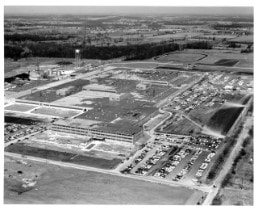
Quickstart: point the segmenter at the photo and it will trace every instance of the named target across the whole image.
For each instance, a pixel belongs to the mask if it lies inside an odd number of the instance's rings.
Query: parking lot
[[[18,139],[34,133],[45,130],[46,128],[43,124],[37,123],[36,123],[33,125],[20,124],[10,123],[5,123],[4,132],[4,138],[5,143],[7,143],[16,139]]]
[[[129,165],[125,166],[120,172],[126,174],[128,173],[143,176],[145,176],[163,179],[184,184],[201,184],[201,178],[205,176],[209,170],[211,163],[221,142],[221,139],[207,139],[206,140],[204,136],[198,139],[191,137],[186,138],[185,142],[184,140],[179,138],[175,138],[160,137],[152,143],[148,143],[136,156]],[[193,146],[193,145],[190,146],[186,144],[187,140],[189,142],[193,141],[197,145]],[[209,140],[214,141],[211,145],[214,145],[210,149],[208,145]]]

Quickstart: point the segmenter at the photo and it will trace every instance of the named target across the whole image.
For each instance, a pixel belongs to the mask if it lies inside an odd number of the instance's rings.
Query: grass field
[[[229,66],[233,66],[240,60],[234,59],[222,59],[214,63],[214,65],[219,66],[226,66],[231,67]]]
[[[22,143],[16,143],[18,144],[11,145],[5,148],[5,150],[9,152],[16,153],[24,155],[39,157],[52,160],[65,162],[94,167],[106,169],[112,169],[116,167],[121,161],[120,159],[115,159],[109,160],[98,158],[88,156],[78,155],[70,153],[58,151],[43,149],[45,148],[39,148],[28,146]]]
[[[254,39],[253,35],[248,35],[246,36],[241,36],[230,40],[230,41],[237,42],[249,43],[253,43]]]
[[[199,64],[212,65],[222,59],[230,59],[239,60],[239,62],[234,66],[239,67],[252,68],[253,66],[253,53],[245,53],[235,52],[223,50],[202,50],[198,51],[208,55],[207,57],[197,62]]]
[[[234,123],[243,109],[242,107],[229,107],[227,108],[222,108],[220,109],[216,112],[214,114],[210,119],[207,124],[210,127],[216,130],[221,132],[222,134],[226,134]]]
[[[168,62],[172,61],[183,62],[194,62],[202,59],[206,57],[206,55],[204,54],[197,53],[191,52],[186,52],[188,51],[184,52],[171,53],[161,56],[160,56],[154,59],[160,62]]]
[[[157,127],[155,131],[160,132],[162,132],[170,134],[186,135],[199,134],[200,134],[201,130],[201,129],[194,124],[188,120],[184,118],[184,119],[179,120],[175,122],[174,121],[169,124],[166,123],[166,122],[163,124],[168,124],[162,129],[164,130],[161,130],[161,126]]]
[[[64,168],[52,165],[28,161],[31,165],[31,167],[26,166],[13,162],[9,162],[5,157],[5,170],[6,168],[5,174],[4,203],[9,204],[157,204],[163,205],[165,204],[184,205],[194,193],[199,197],[203,196],[201,192],[184,188],[167,186],[148,182],[93,172],[74,169]],[[39,177],[39,181],[35,187],[39,190],[32,190],[19,195],[15,192],[9,190],[11,182],[11,178],[7,178],[9,174],[17,173],[18,169],[24,171],[24,176],[29,178],[31,174],[37,174]],[[195,204],[198,202],[193,200],[189,204]]]
[[[42,122],[41,120],[37,119],[28,118],[24,118],[12,116],[5,116],[4,118],[4,122],[7,123],[25,124],[26,125],[34,125],[40,122]]]
[[[29,105],[25,104],[20,104],[16,103],[5,107],[5,110],[16,111],[25,112],[30,110],[38,106]]]

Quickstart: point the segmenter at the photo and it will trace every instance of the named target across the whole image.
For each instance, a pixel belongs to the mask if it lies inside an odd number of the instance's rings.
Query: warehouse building
[[[116,124],[108,123],[110,124],[103,125],[101,122],[97,121],[78,119],[73,119],[71,120],[59,120],[53,123],[51,127],[51,130],[57,132],[68,133],[73,134],[80,135],[93,138],[110,141],[117,141],[125,143],[134,144],[143,134],[141,127],[133,125],[129,123],[125,123],[121,122]]]
[[[63,89],[58,89],[56,92],[57,95],[66,96],[72,93],[75,89],[75,87],[73,86],[68,86],[70,87],[61,88]]]

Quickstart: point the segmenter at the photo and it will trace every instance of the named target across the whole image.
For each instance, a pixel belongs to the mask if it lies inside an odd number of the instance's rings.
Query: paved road
[[[221,170],[218,176],[214,182],[215,188],[211,188],[211,190],[203,203],[203,205],[211,205],[213,200],[219,191],[221,184],[225,177],[228,173],[232,166],[233,162],[240,151],[242,147],[241,146],[244,140],[248,135],[249,128],[250,129],[253,125],[253,119],[252,117],[248,117],[245,122],[243,129],[239,136],[237,140],[237,142],[226,161],[223,167],[223,170]]]

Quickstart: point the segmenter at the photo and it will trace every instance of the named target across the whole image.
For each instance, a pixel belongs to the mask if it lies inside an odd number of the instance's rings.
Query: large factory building
[[[108,123],[107,125],[103,125],[100,123],[92,121],[79,119],[73,119],[71,120],[59,120],[53,123],[51,127],[51,130],[57,132],[68,133],[72,134],[81,135],[98,139],[103,139],[109,141],[118,141],[122,143],[127,143],[134,144],[143,134],[141,127],[127,123],[125,126],[121,126],[121,123],[117,124]]]

